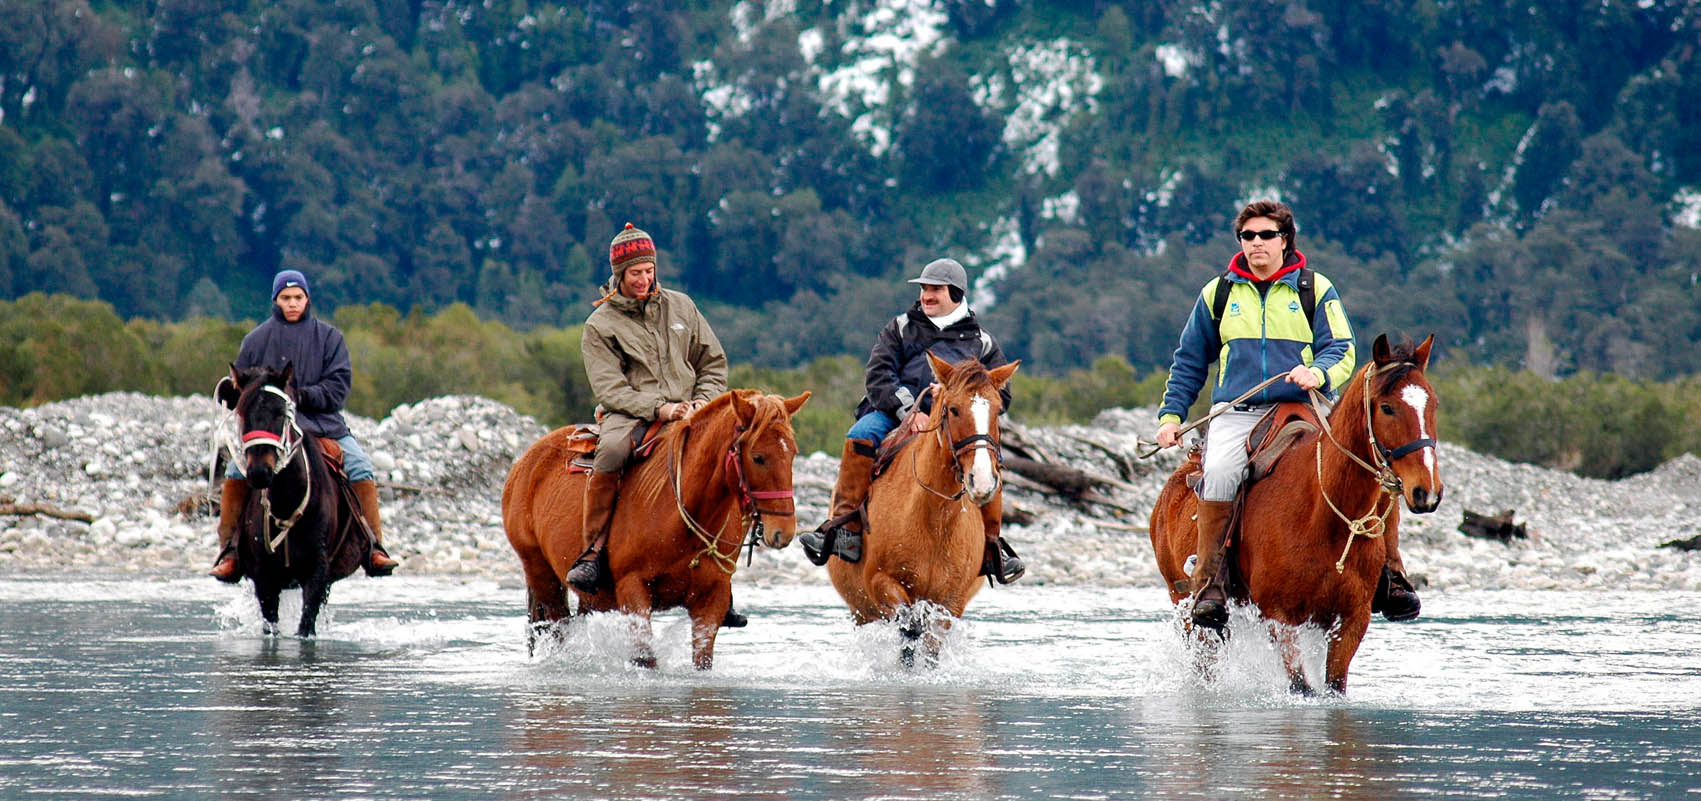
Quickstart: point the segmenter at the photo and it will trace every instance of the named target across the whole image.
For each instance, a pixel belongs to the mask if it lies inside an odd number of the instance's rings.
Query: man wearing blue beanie
[[[239,370],[260,366],[281,369],[286,364],[294,365],[292,382],[297,390],[297,422],[305,434],[336,440],[343,452],[343,467],[374,536],[373,548],[364,566],[368,575],[386,576],[399,564],[384,550],[376,484],[371,460],[349,430],[341,414],[352,382],[352,366],[342,333],[335,326],[311,315],[308,280],[298,270],[281,270],[272,281],[272,316],[245,336],[234,365]],[[250,486],[234,460],[227,470],[221,493],[218,558],[209,575],[232,584],[240,579],[235,547],[236,535]]]

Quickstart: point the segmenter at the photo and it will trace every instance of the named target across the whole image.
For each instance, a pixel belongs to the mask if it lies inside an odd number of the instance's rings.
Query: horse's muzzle
[[[1407,506],[1413,513],[1426,514],[1434,511],[1439,507],[1444,491],[1441,487],[1431,494],[1428,488],[1419,485],[1411,488],[1406,497]]]
[[[763,515],[761,519],[763,524],[762,545],[775,550],[786,548],[795,536],[795,515]]]

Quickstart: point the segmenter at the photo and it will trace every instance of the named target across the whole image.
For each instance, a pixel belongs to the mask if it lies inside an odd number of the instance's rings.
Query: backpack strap
[[[1302,267],[1298,272],[1296,279],[1301,306],[1308,323],[1312,323],[1315,317],[1316,297],[1314,271],[1307,267]],[[1228,272],[1226,271],[1217,278],[1212,305],[1212,319],[1220,331],[1221,320],[1226,308],[1232,285]]]

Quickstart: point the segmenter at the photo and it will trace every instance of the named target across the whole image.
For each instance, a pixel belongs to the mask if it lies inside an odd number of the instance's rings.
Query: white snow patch
[[[1675,208],[1673,219],[1674,223],[1692,229],[1701,229],[1701,188],[1691,187],[1684,187],[1675,193],[1672,201]]]
[[[1002,138],[1006,145],[1021,154],[1024,171],[1030,174],[1044,173],[1049,176],[1057,175],[1062,131],[1076,113],[1096,114],[1098,106],[1095,96],[1104,84],[1088,49],[1066,38],[1016,46],[1008,55],[1008,73],[998,72],[971,77],[977,103],[983,107],[1005,110],[1006,122]]]
[[[1181,45],[1167,43],[1158,45],[1155,49],[1154,55],[1168,77],[1177,78],[1185,77],[1191,68],[1199,66],[1203,61],[1201,56],[1192,50]]]

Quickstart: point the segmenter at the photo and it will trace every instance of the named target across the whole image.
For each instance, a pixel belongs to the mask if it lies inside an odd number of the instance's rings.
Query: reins
[[[260,430],[239,433],[241,426],[236,409],[232,408],[214,428],[214,452],[222,446],[232,464],[239,464],[250,449],[261,447],[275,448],[279,453],[279,465],[277,473],[281,475],[299,457],[304,457],[304,434],[296,421],[296,403],[286,392],[270,384],[264,384],[257,390],[278,396],[284,403],[284,423],[280,432]],[[300,458],[303,481],[302,498],[288,518],[279,518],[272,511],[269,488],[260,490],[259,495],[263,513],[261,539],[268,553],[275,553],[280,546],[284,546],[285,567],[289,567],[288,534],[304,515],[310,504],[312,496],[312,477],[306,458]],[[216,464],[216,458],[209,466],[209,481],[213,480]],[[227,376],[215,385],[215,398],[219,387],[227,381]],[[275,525],[277,534],[271,533]]]
[[[1331,510],[1348,528],[1347,542],[1334,567],[1338,574],[1344,572],[1345,561],[1356,538],[1376,539],[1386,535],[1387,518],[1398,503],[1395,497],[1402,489],[1402,482],[1392,469],[1392,461],[1425,447],[1437,447],[1434,438],[1420,438],[1391,450],[1381,444],[1375,434],[1371,413],[1371,379],[1410,362],[1391,362],[1365,371],[1362,391],[1366,432],[1371,448],[1373,466],[1344,446],[1334,436],[1325,415],[1318,413],[1321,430],[1336,449],[1377,478],[1378,493],[1369,510],[1359,518],[1349,518],[1331,499],[1323,482],[1321,439],[1316,441],[1314,451],[1319,493]],[[1310,393],[1314,410],[1322,405],[1322,394],[1313,388]]]
[[[949,452],[953,476],[959,488],[955,494],[947,495],[930,486],[920,478],[914,455],[910,460],[913,481],[928,492],[948,502],[956,502],[966,494],[966,483],[960,457],[964,452],[976,449],[989,449],[999,469],[995,473],[995,491],[1002,486],[1002,455],[1000,443],[989,434],[972,434],[948,445],[943,430],[946,422],[942,413],[928,429],[922,429],[922,433],[933,432],[941,450]],[[931,386],[923,391],[923,397],[935,389]]]
[[[691,429],[688,425],[683,428],[673,448],[668,449],[669,465],[668,474],[678,513],[686,526],[705,546],[691,560],[690,567],[696,569],[704,556],[709,556],[714,563],[730,576],[736,572],[739,551],[748,547],[752,559],[755,547],[765,530],[761,515],[795,516],[794,492],[790,490],[755,491],[751,489],[742,468],[742,436],[748,429],[742,425],[737,428],[723,460],[730,478],[735,480],[740,512],[740,524],[746,528],[746,535],[729,555],[719,550],[718,543],[726,521],[712,534],[691,515],[684,503],[682,491],[683,452]],[[794,500],[794,508],[790,511],[763,509],[758,503],[763,500]]]
[[[1208,413],[1196,419],[1183,424],[1176,434],[1178,443],[1180,436],[1204,424],[1270,386],[1286,378],[1286,373],[1269,378],[1248,390],[1240,396],[1224,404],[1219,405]],[[1148,459],[1163,450],[1163,446],[1153,443],[1151,449],[1145,450],[1136,447],[1136,457],[1142,459]]]

